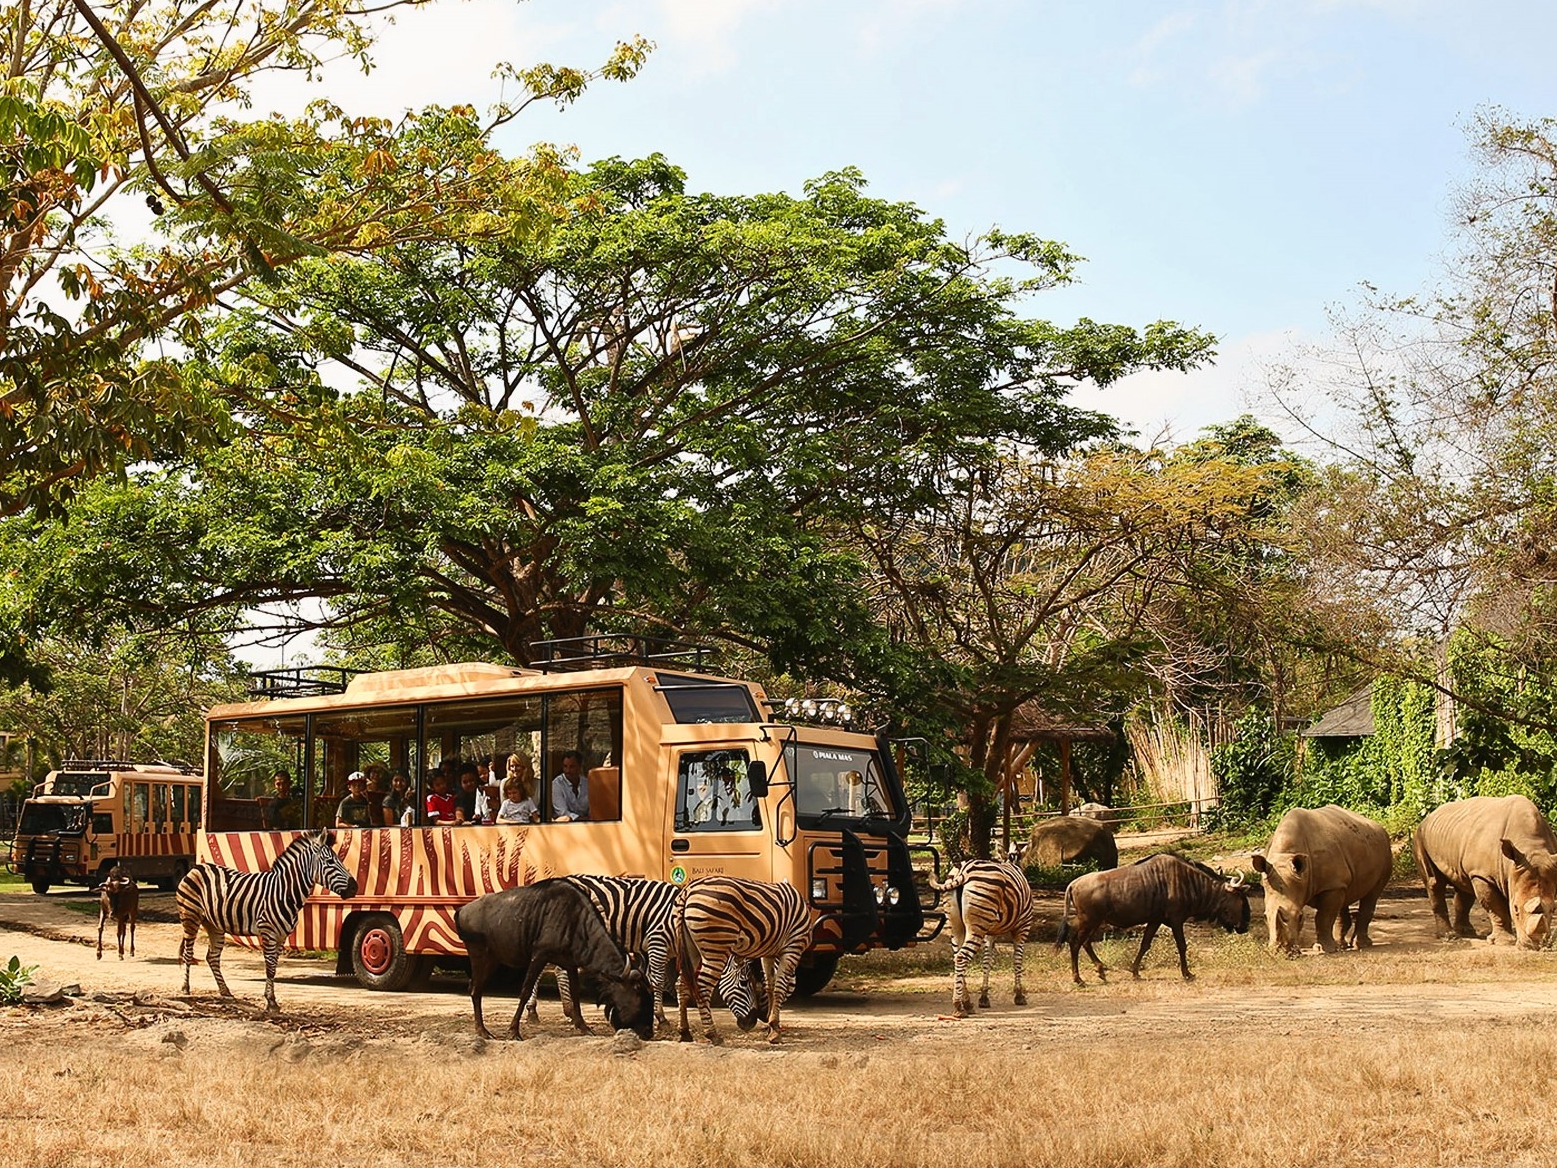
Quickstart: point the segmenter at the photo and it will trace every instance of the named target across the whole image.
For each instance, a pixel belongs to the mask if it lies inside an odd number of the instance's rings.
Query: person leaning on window
[[[293,794],[293,779],[285,769],[276,771],[273,777],[274,796],[259,799],[263,827],[275,830],[286,829],[296,829],[301,826],[302,808],[300,801]]]
[[[562,772],[553,778],[551,786],[551,809],[554,821],[561,822],[588,820],[589,815],[588,780],[582,769],[582,758],[579,751],[569,750],[562,755],[561,762]]]
[[[371,805],[366,796],[366,775],[360,771],[354,771],[347,777],[348,795],[339,803],[336,815],[336,826],[344,828],[367,828],[373,826],[371,815]]]

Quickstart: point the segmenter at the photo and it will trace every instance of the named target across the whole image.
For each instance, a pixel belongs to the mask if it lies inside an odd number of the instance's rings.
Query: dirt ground
[[[263,959],[229,944],[222,966],[239,1001],[222,1003],[204,965],[193,970],[192,995],[182,998],[172,894],[145,891],[135,958],[96,957],[97,921],[90,893],[0,887],[0,963],[16,954],[45,985],[72,989],[63,1004],[0,1008],[0,1108],[16,1164],[165,1168],[279,1165],[500,1162],[525,1145],[524,1163],[751,1165],[938,1165],[955,1142],[958,1162],[1033,1166],[1207,1165],[1546,1164],[1557,1088],[1517,1067],[1549,1067],[1557,1053],[1557,954],[1436,940],[1421,887],[1402,880],[1381,899],[1370,951],[1286,958],[1266,952],[1260,899],[1247,937],[1190,928],[1191,983],[1181,980],[1171,937],[1161,934],[1137,982],[1126,972],[1073,987],[1068,960],[1052,949],[1061,899],[1040,896],[1037,938],[1028,948],[1025,1009],[1010,1001],[1010,948],[1003,948],[992,979],[993,1008],[961,1021],[949,1017],[948,943],[845,960],[825,994],[786,1005],[784,1041],[775,1049],[718,1015],[726,1046],[625,1043],[596,1019],[596,1037],[575,1037],[552,999],[520,1043],[476,1040],[464,979],[442,974],[421,994],[375,994],[333,974],[333,960],[285,955],[276,984],[282,1015],[263,1016]],[[1138,939],[1130,933],[1098,947],[1110,967],[1128,964]],[[82,1142],[77,1115],[102,1109],[124,1118]],[[492,994],[486,1023],[500,1034],[516,1003]],[[532,1100],[519,1113],[499,1101],[515,1095]]]

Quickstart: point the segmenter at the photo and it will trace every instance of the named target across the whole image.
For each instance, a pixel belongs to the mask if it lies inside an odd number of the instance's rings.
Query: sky
[[[1233,0],[1178,4],[1099,0],[1079,4],[981,0],[443,0],[402,14],[383,34],[367,77],[348,61],[331,65],[317,90],[354,112],[388,114],[434,102],[487,105],[501,93],[491,74],[497,62],[597,65],[616,41],[641,33],[657,45],[641,75],[626,84],[599,82],[568,110],[532,106],[498,141],[514,153],[541,141],[577,146],[582,161],[660,152],[688,172],[690,188],[728,194],[800,189],[807,179],[847,165],[862,169],[877,196],[914,202],[960,239],[996,225],[1063,241],[1086,259],[1077,285],[1037,296],[1024,310],[1064,324],[1081,317],[1139,326],[1162,318],[1202,327],[1221,338],[1216,366],[1189,375],[1142,374],[1073,399],[1121,418],[1144,437],[1186,441],[1203,426],[1251,410],[1282,427],[1261,393],[1265,368],[1326,339],[1330,310],[1356,304],[1363,281],[1398,294],[1420,290],[1436,277],[1452,240],[1454,191],[1473,171],[1469,132],[1477,112],[1496,105],[1525,118],[1557,113],[1557,75],[1544,54],[1557,35],[1557,5],[1486,0]],[[259,93],[259,111],[294,108],[302,94],[293,85]]]

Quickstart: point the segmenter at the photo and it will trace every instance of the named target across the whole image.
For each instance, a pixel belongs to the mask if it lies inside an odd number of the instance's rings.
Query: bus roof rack
[[[602,634],[531,642],[532,667],[543,672],[560,672],[630,666],[663,667],[682,669],[694,672],[709,672],[708,661],[714,651],[710,647],[661,637],[623,634]]]
[[[344,693],[351,678],[364,671],[358,669],[334,666],[300,666],[289,668],[254,671],[249,674],[249,695],[254,699],[326,696]]]
[[[157,759],[146,762],[133,762],[121,760],[87,759],[64,759],[56,769],[60,771],[116,771],[133,770],[139,767],[158,767],[180,771],[187,774],[196,773],[197,769],[188,764]]]

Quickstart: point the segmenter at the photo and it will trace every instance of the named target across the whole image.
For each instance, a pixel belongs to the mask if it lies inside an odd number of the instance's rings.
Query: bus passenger
[[[717,808],[717,819],[722,825],[747,826],[755,822],[756,809],[754,803],[749,797],[749,791],[743,787],[733,768],[727,764],[719,768],[715,792]]]
[[[388,825],[391,821],[387,818],[384,803],[387,793],[387,783],[383,768],[376,763],[367,769],[366,796],[369,807],[369,821],[372,826]]]
[[[426,798],[425,812],[429,823],[443,826],[452,825],[455,821],[455,798],[449,793],[447,776],[440,770],[433,773],[430,780],[432,788]]]
[[[551,786],[551,805],[554,821],[561,822],[588,820],[589,807],[587,775],[583,774],[581,753],[575,749],[564,752],[561,758],[562,772],[553,778]]]
[[[274,796],[259,799],[263,827],[271,829],[295,829],[301,827],[302,803],[294,796],[292,788],[293,781],[288,771],[282,769],[276,771],[273,777]]]
[[[517,823],[528,824],[538,821],[538,808],[534,799],[520,778],[512,773],[503,785],[504,798],[496,818],[497,823]]]
[[[411,790],[409,776],[403,771],[395,771],[391,779],[391,788],[385,797],[383,805],[386,825],[413,826],[415,817],[415,803],[414,794]]]
[[[354,771],[347,778],[348,794],[339,803],[336,816],[336,826],[344,828],[365,828],[373,826],[369,801],[366,796],[366,777],[362,771]]]
[[[484,791],[480,788],[478,771],[475,763],[464,763],[459,769],[460,790],[455,796],[455,822],[459,824],[475,824],[483,822],[486,816],[488,806]]]

